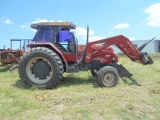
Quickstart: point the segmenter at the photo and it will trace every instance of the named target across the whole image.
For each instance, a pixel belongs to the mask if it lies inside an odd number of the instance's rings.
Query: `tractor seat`
[[[68,48],[69,52],[75,52],[75,49],[74,42],[68,41]]]

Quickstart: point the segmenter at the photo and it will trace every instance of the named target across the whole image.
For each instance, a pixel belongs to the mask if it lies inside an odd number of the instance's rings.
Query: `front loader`
[[[73,23],[69,22],[41,22],[39,23],[33,23],[30,27],[37,30],[37,32],[33,39],[34,43],[28,45],[28,49],[23,55],[20,60],[18,65],[20,77],[25,84],[30,87],[35,86],[39,88],[51,88],[56,87],[61,80],[64,72],[69,73],[73,73],[81,71],[85,71],[90,70],[93,76],[97,76],[96,77],[98,84],[102,87],[111,87],[116,86],[120,77],[131,77],[132,75],[124,66],[118,63],[118,58],[113,49],[110,45],[115,45],[132,61],[140,63],[144,65],[151,64],[153,63],[152,59],[150,58],[148,54],[140,51],[148,44],[142,45],[139,49],[135,47],[129,39],[121,35],[92,42],[88,42],[88,36],[86,45],[78,45],[78,42],[71,29],[75,29],[77,27]],[[87,28],[87,37],[90,30]]]

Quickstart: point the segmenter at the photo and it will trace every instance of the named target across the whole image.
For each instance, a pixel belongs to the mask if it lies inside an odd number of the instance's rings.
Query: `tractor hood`
[[[98,50],[102,47],[104,46],[102,45],[92,45],[91,48],[92,52],[94,52]],[[78,52],[82,53],[84,50],[86,46],[87,45],[78,45]],[[109,46],[103,49],[105,50],[102,51],[109,51],[114,53],[114,49],[110,46]]]

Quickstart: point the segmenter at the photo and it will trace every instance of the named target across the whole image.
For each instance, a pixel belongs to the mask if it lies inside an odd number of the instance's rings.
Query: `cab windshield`
[[[51,29],[47,29],[41,28],[43,29],[39,29],[33,39],[33,41],[38,42],[50,42],[51,40]]]

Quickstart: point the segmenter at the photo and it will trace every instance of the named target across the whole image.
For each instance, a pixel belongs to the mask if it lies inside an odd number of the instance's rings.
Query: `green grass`
[[[46,90],[34,88],[27,89],[23,83],[20,80],[17,70],[10,72],[8,67],[0,67],[0,118],[3,120],[27,120],[33,120],[37,119],[42,120],[52,119],[57,120],[124,120],[156,120],[160,119],[160,54],[154,54],[152,56],[155,64],[145,66],[132,62],[127,58],[123,56],[119,56],[120,61],[133,75],[132,79],[126,78],[121,79],[116,87],[108,88],[100,88],[97,84],[95,78],[91,76],[90,72],[81,72],[69,77],[68,74],[64,74],[64,78],[57,88],[50,90]]]

